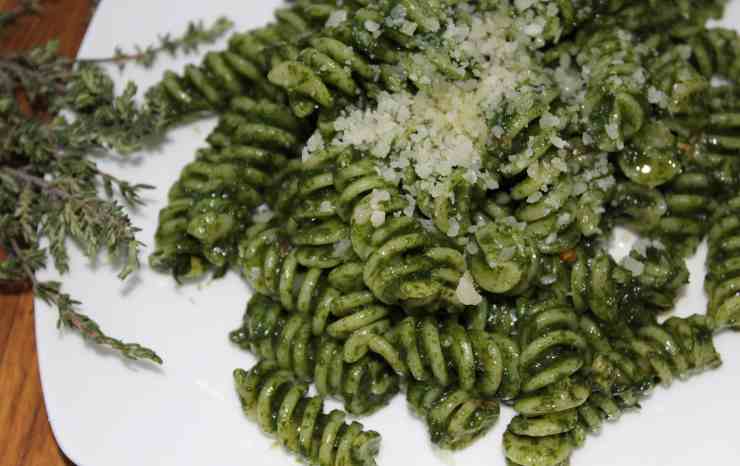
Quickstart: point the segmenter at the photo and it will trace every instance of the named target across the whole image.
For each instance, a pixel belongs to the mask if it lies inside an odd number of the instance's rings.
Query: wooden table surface
[[[72,464],[59,450],[49,425],[40,383],[35,342],[32,293],[22,292],[0,294],[0,466],[68,466]],[[92,0],[45,0],[41,2],[43,9],[42,15],[22,18],[14,25],[5,29],[0,37],[0,53],[25,50],[34,45],[42,44],[53,38],[60,39],[60,53],[70,57],[75,57],[88,25],[92,9]],[[6,11],[17,7],[17,0],[0,0],[0,11]]]

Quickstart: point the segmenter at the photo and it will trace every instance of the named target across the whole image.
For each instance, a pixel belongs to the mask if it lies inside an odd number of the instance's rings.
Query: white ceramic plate
[[[235,273],[211,283],[177,288],[169,276],[154,273],[146,267],[126,283],[115,279],[115,267],[102,259],[94,268],[73,248],[71,255],[71,275],[65,278],[65,289],[84,303],[83,312],[89,313],[110,334],[152,346],[166,359],[163,368],[128,362],[83,342],[78,335],[57,330],[55,311],[37,300],[36,327],[41,375],[50,422],[61,448],[79,466],[105,466],[286,465],[297,463],[242,415],[233,389],[231,373],[235,367],[250,367],[255,360],[229,343],[226,333],[238,325],[250,291]],[[674,385],[668,392],[660,389],[644,403],[643,413],[626,415],[617,423],[607,425],[599,438],[592,438],[573,456],[573,464],[610,466],[653,465],[693,466],[697,464],[737,465],[740,451],[736,428],[740,402],[740,335],[724,334],[716,343],[726,362],[721,369]],[[241,30],[267,23],[280,0],[213,0],[206,2],[150,0],[103,1],[81,48],[80,57],[108,56],[119,43],[129,50],[134,44],[151,44],[160,32],[181,32],[191,18],[210,21],[224,14],[235,20]],[[409,413],[400,395],[389,407],[361,422],[384,435],[379,464],[389,466],[409,464],[466,466],[482,464],[504,466],[500,437],[512,414],[506,409],[495,430],[468,450],[453,454],[435,451],[428,442],[425,424]],[[158,187],[147,195],[148,204],[132,218],[143,229],[139,238],[150,244],[143,256],[149,255],[159,209],[164,205],[166,192],[214,124],[211,120],[174,131],[161,149],[136,155],[130,162],[100,162],[114,174]],[[702,291],[703,256],[691,260],[691,284],[678,310],[683,315],[704,311],[706,301]],[[164,59],[152,70],[129,69],[123,76],[113,71],[119,82],[134,78],[144,89],[158,80],[165,68],[179,69],[200,57],[188,57],[176,60]],[[725,24],[740,26],[740,1],[734,0]],[[620,236],[614,243],[624,251],[630,247],[629,238]]]

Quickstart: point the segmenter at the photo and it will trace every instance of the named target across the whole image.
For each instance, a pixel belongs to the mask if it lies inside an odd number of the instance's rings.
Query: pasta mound
[[[517,411],[502,440],[507,464],[526,466],[560,466],[602,424],[639,405],[654,387],[720,365],[712,335],[740,324],[740,242],[740,110],[740,40],[734,31],[709,28],[706,21],[722,14],[725,1],[457,0],[297,1],[277,12],[274,24],[235,36],[227,49],[181,75],[167,74],[161,88],[183,111],[217,110],[221,122],[170,191],[169,204],[161,213],[153,264],[184,278],[238,267],[254,291],[240,328],[230,334],[233,341],[262,360],[249,371],[236,371],[235,378],[244,410],[291,451],[315,464],[371,465],[378,450],[379,434],[345,422],[343,411],[322,412],[321,398],[307,397],[307,383],[314,383],[320,396],[339,397],[348,412],[359,416],[381,408],[402,389],[413,411],[426,421],[433,444],[458,450],[481,438],[497,421],[502,401]],[[661,316],[671,311],[688,279],[686,259],[705,238],[710,246],[706,287],[711,300],[706,313],[685,318]],[[608,239],[616,227],[631,228],[641,238],[620,262],[608,253]]]

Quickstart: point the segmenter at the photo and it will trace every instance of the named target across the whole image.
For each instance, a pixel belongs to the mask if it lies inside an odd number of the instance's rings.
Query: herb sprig
[[[151,67],[159,56],[164,53],[174,57],[180,52],[187,54],[197,52],[200,46],[213,43],[234,26],[228,18],[222,17],[209,26],[205,26],[202,21],[191,22],[181,36],[173,38],[170,34],[160,35],[158,45],[152,45],[144,47],[136,45],[133,52],[126,52],[120,47],[116,47],[113,57],[77,59],[77,63],[90,64],[115,63],[121,70],[129,63],[133,62],[147,68]]]
[[[30,282],[36,295],[58,309],[58,325],[78,331],[84,338],[117,351],[124,357],[162,363],[162,359],[152,350],[136,343],[128,343],[106,335],[92,319],[78,310],[80,303],[62,290],[62,284],[55,281],[40,281],[36,275],[51,261],[61,274],[69,271],[68,243],[74,241],[92,261],[103,251],[123,263],[118,276],[123,280],[139,267],[140,243],[135,235],[140,231],[131,222],[126,209],[142,204],[142,193],[152,187],[120,179],[100,169],[94,161],[102,156],[125,157],[163,134],[177,118],[157,92],[148,92],[142,104],[136,103],[137,86],[130,81],[119,95],[115,93],[112,78],[96,64],[108,62],[120,64],[132,61],[149,67],[160,53],[192,52],[201,45],[215,41],[231,27],[231,21],[222,18],[209,28],[193,22],[183,36],[174,39],[164,35],[156,47],[137,48],[135,54],[125,54],[118,48],[113,58],[75,61],[59,55],[56,41],[19,53],[0,57],[0,247],[11,255],[0,263],[0,283]],[[24,2],[25,9],[0,14],[0,26],[26,13],[38,11],[36,2]]]

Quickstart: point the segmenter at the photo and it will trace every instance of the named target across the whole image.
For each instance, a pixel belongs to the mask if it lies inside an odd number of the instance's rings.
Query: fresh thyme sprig
[[[140,105],[136,103],[137,85],[129,82],[120,94],[115,94],[112,78],[95,63],[133,61],[148,66],[161,53],[190,52],[224,34],[232,26],[228,20],[222,19],[210,28],[194,22],[182,37],[174,39],[164,35],[158,47],[137,48],[137,53],[126,55],[118,50],[112,59],[75,61],[58,55],[58,43],[53,41],[25,52],[0,57],[0,247],[11,255],[0,263],[0,283],[26,282],[31,284],[37,296],[57,308],[59,325],[76,330],[85,338],[118,351],[124,357],[162,363],[161,358],[152,350],[135,343],[127,343],[104,334],[97,323],[76,310],[80,304],[64,292],[60,282],[38,280],[36,274],[51,261],[61,274],[69,271],[68,243],[75,242],[92,261],[103,251],[123,264],[118,276],[123,280],[139,267],[140,243],[136,236],[139,231],[130,220],[126,210],[142,203],[141,193],[152,186],[128,182],[102,171],[94,161],[101,156],[125,157],[145,144],[157,140],[179,118],[156,91],[148,92]],[[22,14],[19,9],[0,16],[12,20]],[[35,9],[36,2],[24,2]]]
[[[44,256],[35,251],[23,251],[15,241],[11,241],[14,259],[0,263],[0,279],[4,278],[5,269],[12,273],[19,268],[24,271],[24,276],[30,278],[36,296],[57,308],[59,313],[58,326],[64,325],[77,331],[85,338],[96,344],[109,347],[129,359],[136,360],[149,360],[158,364],[163,364],[162,359],[152,350],[137,343],[127,343],[104,334],[98,324],[88,317],[75,309],[80,303],[61,291],[61,283],[54,281],[39,282],[35,277],[31,264],[43,265]]]
[[[100,170],[92,157],[112,148],[123,154],[139,148],[145,138],[161,133],[166,128],[150,106],[135,106],[133,89],[115,97],[107,76],[98,68],[86,68],[72,72],[70,82],[59,95],[48,94],[53,99],[48,106],[58,115],[48,121],[24,114],[15,100],[2,111],[0,128],[0,245],[11,253],[10,260],[0,264],[0,281],[29,280],[37,296],[57,308],[60,324],[76,330],[96,343],[109,346],[129,358],[144,358],[156,362],[162,362],[156,352],[137,344],[124,343],[103,333],[96,323],[75,309],[79,303],[61,291],[61,283],[37,281],[36,272],[44,268],[49,257],[61,274],[69,271],[68,240],[76,242],[88,257],[94,260],[103,249],[123,262],[119,276],[124,279],[138,268],[141,243],[135,238],[138,230],[131,222],[123,205],[141,204],[141,192],[151,186],[130,183]],[[73,115],[66,118],[59,115],[62,110]],[[44,240],[48,241],[48,248],[41,247]]]
[[[146,67],[151,67],[160,54],[165,53],[171,56],[175,56],[180,52],[187,54],[197,52],[201,45],[213,43],[233,27],[233,23],[223,16],[209,26],[205,26],[202,21],[189,23],[187,29],[181,36],[173,38],[170,34],[160,35],[158,45],[144,47],[136,45],[133,52],[125,52],[122,48],[116,47],[113,57],[77,59],[78,63],[90,64],[113,63],[123,70],[127,63],[133,62]]]

